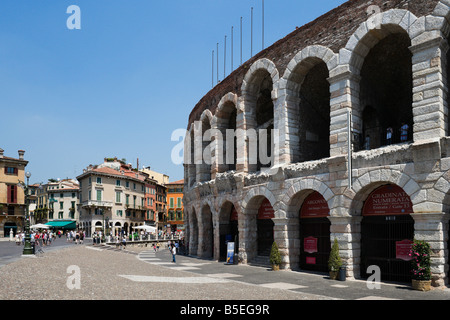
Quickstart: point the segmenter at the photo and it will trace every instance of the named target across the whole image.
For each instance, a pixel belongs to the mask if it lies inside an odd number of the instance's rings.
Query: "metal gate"
[[[374,265],[379,267],[381,272],[381,281],[411,282],[411,277],[410,273],[411,267],[411,262],[402,260],[396,258],[396,242],[404,240],[413,240],[414,236],[414,219],[409,215],[385,215],[381,216],[364,216],[361,225],[361,277],[366,278],[371,275],[366,273],[369,266]]]
[[[300,268],[304,270],[323,272],[328,272],[328,261],[331,248],[330,237],[330,229],[331,223],[328,218],[324,217],[325,218],[314,218],[300,219]],[[305,252],[305,238],[310,237],[317,238],[317,252]]]

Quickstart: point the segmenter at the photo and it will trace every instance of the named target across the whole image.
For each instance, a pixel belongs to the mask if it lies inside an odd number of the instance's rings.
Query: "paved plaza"
[[[77,245],[46,252],[35,257],[21,258],[0,267],[0,300],[188,300],[250,300],[273,301],[306,300],[450,300],[450,289],[437,289],[425,293],[412,290],[408,284],[394,284],[382,283],[380,289],[368,289],[366,281],[331,281],[326,274],[317,274],[292,271],[271,271],[267,268],[247,265],[227,265],[221,262],[180,255],[176,255],[176,263],[172,263],[172,257],[167,249],[162,248],[156,253],[149,247],[129,247],[125,250],[119,250],[114,247],[86,245]]]

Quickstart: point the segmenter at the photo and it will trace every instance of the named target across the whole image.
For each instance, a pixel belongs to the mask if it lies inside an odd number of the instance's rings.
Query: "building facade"
[[[14,236],[17,231],[24,231],[26,210],[25,205],[25,195],[23,186],[27,183],[25,176],[25,169],[28,163],[24,158],[25,151],[21,150],[18,151],[19,158],[15,158],[4,156],[4,150],[0,148],[0,237],[9,237],[12,229]]]
[[[427,240],[432,246],[433,286],[448,285],[449,272],[450,148],[448,109],[450,6],[449,1],[429,0],[397,0],[379,1],[353,0],[344,4],[291,33],[243,64],[202,98],[190,113],[185,142],[185,181],[184,192],[186,228],[190,254],[217,259],[221,258],[222,235],[227,234],[238,241],[238,259],[240,263],[249,263],[267,255],[269,245],[276,240],[282,255],[282,269],[324,271],[332,241],[338,240],[348,278],[367,278],[369,265],[380,266],[382,280],[410,281],[409,262],[405,254],[412,239]],[[228,139],[227,130],[235,131],[235,137]]]
[[[166,184],[167,190],[167,208],[168,212],[167,219],[167,225],[170,225],[170,229],[172,233],[178,232],[179,233],[184,230],[184,215],[183,196],[184,180],[177,180],[179,181],[170,182]]]
[[[122,233],[127,235],[134,232],[134,227],[146,224],[147,219],[149,213],[146,200],[151,197],[146,196],[147,187],[151,182],[146,175],[133,168],[130,164],[126,164],[116,158],[111,159],[105,158],[104,163],[96,166],[89,165],[77,179],[80,185],[80,210],[79,227],[89,235],[96,231],[108,232],[114,235]]]

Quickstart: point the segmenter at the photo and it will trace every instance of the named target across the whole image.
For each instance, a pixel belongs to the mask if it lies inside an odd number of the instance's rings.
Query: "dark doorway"
[[[264,198],[258,211],[257,224],[257,252],[258,256],[270,256],[270,252],[274,241],[274,235],[273,233],[274,223],[271,218],[274,218],[274,210],[269,200]]]
[[[227,248],[228,242],[234,242],[235,246],[235,254],[238,253],[239,243],[238,218],[238,214],[233,205],[231,205],[231,208],[227,208],[227,205],[225,205],[224,211],[226,211],[224,214],[224,220],[220,222],[220,228],[219,232],[220,236],[220,247],[219,252],[220,250],[219,259],[221,261],[226,261],[227,252]]]
[[[328,218],[324,217],[325,218],[317,218],[301,219],[300,224],[300,268],[304,270],[323,272],[328,272],[328,260],[331,248],[330,241],[330,229],[331,223]],[[309,245],[312,241],[312,247]],[[314,242],[315,244],[315,250],[314,247]]]

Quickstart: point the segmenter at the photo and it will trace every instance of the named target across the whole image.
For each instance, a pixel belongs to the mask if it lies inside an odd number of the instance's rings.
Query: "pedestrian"
[[[386,133],[386,143],[387,145],[391,145],[392,143],[392,137],[393,131],[392,127],[388,127]]]
[[[173,260],[173,261],[171,262],[176,263],[176,248],[172,243],[172,247],[171,249]]]
[[[76,244],[78,244],[80,239],[80,234],[78,230],[75,235],[75,240]]]
[[[84,236],[84,231],[80,231],[79,240],[80,240],[80,244],[83,244],[84,238],[85,234]]]
[[[365,140],[364,145],[364,149],[366,150],[370,150],[370,136],[368,135],[367,134]]]
[[[404,122],[402,122],[402,125],[400,129],[401,137],[401,142],[406,142],[408,139],[408,132],[409,126]]]
[[[126,249],[126,237],[124,237],[126,236],[122,237],[122,241],[123,249]]]

